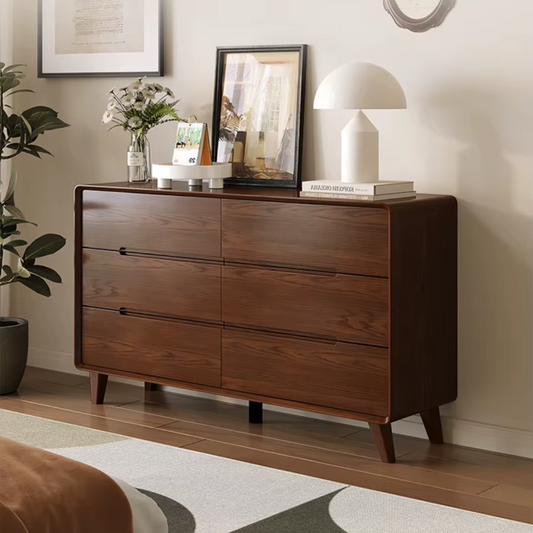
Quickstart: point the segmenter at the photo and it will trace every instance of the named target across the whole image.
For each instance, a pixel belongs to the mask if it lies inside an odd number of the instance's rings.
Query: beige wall
[[[361,60],[378,63],[396,75],[405,89],[409,104],[408,111],[372,111],[367,113],[381,131],[382,178],[415,179],[418,191],[456,195],[460,203],[460,399],[445,410],[448,437],[457,442],[526,455],[532,455],[533,394],[532,343],[533,91],[533,2],[529,0],[459,0],[443,27],[419,35],[397,28],[378,0],[223,0],[205,0],[200,4],[166,0],[167,77],[163,81],[181,97],[180,114],[195,114],[209,123],[211,114],[216,45],[309,43],[310,48],[308,93],[312,96],[323,76],[345,62]],[[63,232],[69,239],[67,249],[49,261],[64,275],[64,286],[54,288],[53,298],[47,301],[19,288],[13,296],[13,313],[30,318],[32,359],[37,364],[59,367],[71,364],[73,340],[72,192],[75,184],[121,180],[125,175],[126,134],[117,130],[110,133],[100,123],[108,89],[123,82],[112,79],[36,80],[36,0],[21,0],[15,6],[14,47],[15,61],[28,64],[29,84],[39,95],[20,97],[18,105],[27,106],[35,102],[48,104],[60,111],[62,118],[72,124],[71,129],[47,136],[44,143],[57,157],[40,162],[26,157],[17,160],[22,178],[18,197],[27,216],[40,223],[40,231]],[[339,133],[351,114],[342,112],[313,112],[310,97],[306,114],[304,179],[337,178],[339,170]],[[151,135],[156,160],[170,159],[174,127],[164,127]],[[418,433],[404,422],[397,430]]]

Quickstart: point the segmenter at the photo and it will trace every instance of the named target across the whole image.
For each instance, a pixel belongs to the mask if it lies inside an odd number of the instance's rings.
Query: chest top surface
[[[185,182],[173,182],[172,189],[157,189],[157,181],[148,183],[136,184],[125,182],[113,182],[78,186],[78,189],[87,190],[102,190],[157,195],[169,195],[211,198],[283,202],[304,204],[338,205],[392,210],[399,207],[413,207],[440,199],[453,199],[453,197],[444,195],[419,194],[412,198],[378,201],[355,200],[339,198],[305,197],[301,196],[301,192],[295,189],[278,188],[274,187],[236,186],[227,186],[222,189],[209,189],[206,183],[201,187],[191,187]]]

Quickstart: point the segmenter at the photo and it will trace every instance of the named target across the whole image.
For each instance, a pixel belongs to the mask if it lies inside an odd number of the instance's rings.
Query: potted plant
[[[183,121],[178,115],[175,107],[178,103],[172,90],[157,83],[148,83],[145,78],[139,78],[127,86],[120,89],[113,88],[109,92],[109,103],[101,121],[105,124],[114,124],[110,129],[120,127],[131,134],[131,141],[128,153],[128,182],[151,182],[151,151],[148,136],[149,131],[159,125],[173,121]]]
[[[19,283],[41,295],[49,297],[51,293],[48,281],[61,284],[61,277],[56,271],[38,263],[41,258],[52,254],[63,248],[66,242],[64,237],[54,234],[46,234],[29,243],[20,238],[20,228],[25,224],[32,224],[15,205],[15,191],[17,180],[16,170],[13,165],[10,178],[5,180],[0,173],[0,288],[10,284]],[[15,113],[10,105],[6,103],[6,98],[20,92],[34,92],[30,90],[18,88],[24,75],[18,68],[23,65],[7,66],[0,61],[0,161],[12,159],[21,154],[27,154],[39,158],[44,154],[52,155],[47,150],[36,144],[39,136],[49,131],[70,126],[58,118],[58,113],[50,108],[42,106],[30,108],[19,115]],[[12,393],[17,390],[25,370],[28,352],[28,323],[25,319],[0,317],[0,395]]]

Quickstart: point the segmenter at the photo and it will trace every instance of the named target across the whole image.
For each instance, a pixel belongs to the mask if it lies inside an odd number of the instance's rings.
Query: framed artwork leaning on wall
[[[233,163],[234,178],[225,180],[226,183],[297,188],[301,186],[301,174],[307,55],[307,44],[286,46],[235,47],[218,47],[214,103],[212,156],[214,162]]]
[[[163,0],[123,0],[111,2],[107,0],[39,0],[38,41],[38,76],[42,78],[67,77],[110,77],[125,76],[132,77],[164,75],[163,40]]]

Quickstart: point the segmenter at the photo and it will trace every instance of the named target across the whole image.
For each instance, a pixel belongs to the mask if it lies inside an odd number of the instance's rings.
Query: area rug
[[[354,487],[217,457],[188,450],[153,443],[7,411],[0,410],[0,436],[16,441],[48,450],[95,467],[134,486],[155,500],[168,518],[170,533],[464,533],[532,533],[533,528],[528,525],[369,490]]]

